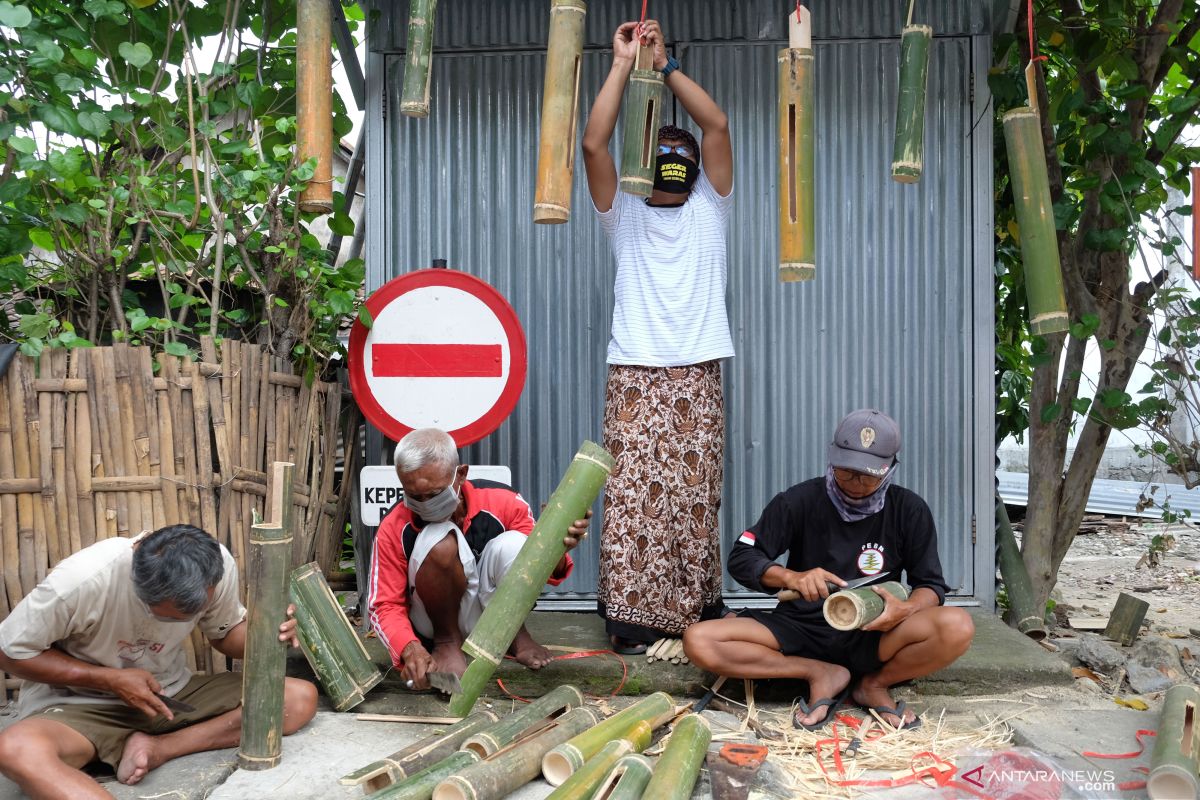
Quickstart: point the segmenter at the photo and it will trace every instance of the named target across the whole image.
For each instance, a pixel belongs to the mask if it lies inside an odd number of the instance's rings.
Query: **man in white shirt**
[[[230,553],[206,532],[189,525],[174,525],[130,539],[105,539],[63,560],[0,624],[0,668],[23,679],[19,700],[20,721],[0,734],[0,770],[32,798],[110,798],[110,794],[80,769],[96,759],[113,767],[121,783],[134,784],[165,761],[194,752],[237,746],[241,725],[241,675],[235,672],[194,677],[188,669],[184,646],[196,625],[217,651],[237,660],[244,657],[247,612],[239,600],[237,567]],[[284,695],[284,734],[291,734],[308,723],[316,711],[316,690],[312,683],[287,677]],[[280,624],[280,640],[296,645],[294,618]],[[194,706],[194,711],[172,711],[164,697]]]

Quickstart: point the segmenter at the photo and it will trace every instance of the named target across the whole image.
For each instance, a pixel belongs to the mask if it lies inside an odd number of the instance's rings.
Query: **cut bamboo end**
[[[919,33],[928,36],[933,36],[933,30],[931,26],[924,24],[915,23],[906,26],[902,29],[901,34],[902,36],[907,33]]]
[[[428,118],[430,107],[428,103],[402,103],[400,107],[401,113],[406,116],[416,118]]]
[[[1069,318],[1067,314],[1063,312],[1051,312],[1038,315],[1030,320],[1030,329],[1033,334],[1040,335],[1065,331],[1069,329]]]
[[[815,265],[811,264],[780,264],[778,274],[780,282],[798,282],[811,280],[815,278]]]
[[[824,608],[825,617],[831,626],[838,630],[847,631],[856,629],[864,623],[865,611],[863,603],[857,596],[846,594],[844,595],[832,595],[827,598]]]
[[[257,757],[249,756],[239,752],[237,760],[239,769],[247,771],[261,771],[271,769],[277,766],[281,760],[281,756],[263,757]]]
[[[896,182],[909,184],[918,182],[922,174],[923,164],[920,162],[893,162],[892,167],[892,177]]]
[[[628,177],[621,179],[620,184],[621,190],[627,193],[647,197],[651,195],[653,190],[653,181],[648,179]]]
[[[568,743],[559,746],[545,755],[542,762],[542,775],[551,786],[560,786],[577,771],[582,768],[586,760],[579,748]]]
[[[433,800],[478,800],[473,787],[459,776],[450,776],[435,788],[433,794]]]
[[[547,204],[536,204],[534,210],[534,222],[538,224],[558,224],[568,222],[570,218],[570,209],[559,205]]]
[[[1036,616],[1024,617],[1016,623],[1016,629],[1021,633],[1036,641],[1040,641],[1046,638],[1047,634],[1045,626],[1044,620]]]
[[[1005,113],[1001,119],[1005,124],[1011,120],[1018,120],[1030,117],[1038,119],[1039,115],[1036,110],[1027,106],[1013,109]]]
[[[1195,798],[1200,790],[1200,782],[1194,772],[1176,765],[1161,765],[1147,780],[1146,785],[1148,796],[1153,800],[1176,800],[1180,798]]]
[[[333,209],[333,205],[332,201],[316,200],[318,201],[308,200],[302,200],[298,203],[299,209],[302,213],[315,213],[322,214],[331,213]]]

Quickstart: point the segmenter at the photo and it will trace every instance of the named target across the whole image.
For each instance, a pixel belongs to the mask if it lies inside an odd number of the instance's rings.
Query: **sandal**
[[[624,639],[615,635],[610,638],[611,645],[614,652],[621,655],[639,655],[644,654],[648,648],[648,643]]]

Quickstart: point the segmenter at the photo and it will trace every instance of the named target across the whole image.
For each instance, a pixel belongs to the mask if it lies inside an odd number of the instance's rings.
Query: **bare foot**
[[[536,670],[550,663],[553,657],[547,649],[535,641],[523,625],[514,639],[509,651],[515,660],[528,668]]]
[[[852,700],[865,709],[880,707],[895,708],[896,704],[891,696],[887,686],[872,682],[865,676],[852,692]],[[894,727],[900,727],[901,721],[896,715],[883,713],[879,716],[886,722]],[[905,708],[903,724],[911,724],[916,718],[915,711]]]
[[[461,649],[462,641],[456,640],[436,641],[431,656],[434,662],[433,671],[442,672],[451,672],[460,677],[465,673],[467,665],[466,658]]]
[[[825,664],[823,669],[817,674],[809,678],[809,693],[808,702],[809,706],[823,699],[835,698],[842,694],[848,685],[851,677],[850,672],[842,666],[831,664]],[[831,708],[828,704],[814,709],[807,715],[798,718],[803,725],[813,725],[824,720]]]
[[[157,757],[154,737],[144,733],[137,732],[130,735],[126,741],[119,766],[117,770],[117,779],[122,783],[128,785],[134,785],[144,778],[147,773],[161,764],[161,760]]]

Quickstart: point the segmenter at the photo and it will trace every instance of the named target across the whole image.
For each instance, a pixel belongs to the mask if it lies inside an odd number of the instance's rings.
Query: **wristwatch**
[[[661,73],[664,79],[672,73],[680,68],[679,62],[672,56],[668,54],[666,64],[661,71]]]

